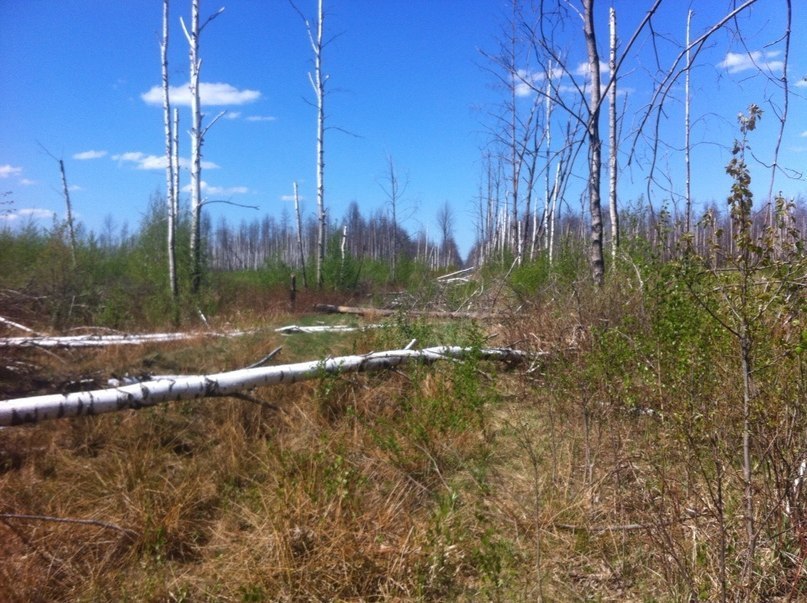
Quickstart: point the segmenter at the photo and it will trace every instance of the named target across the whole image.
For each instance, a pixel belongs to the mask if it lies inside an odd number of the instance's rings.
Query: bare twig
[[[0,519],[5,520],[39,521],[70,524],[87,525],[118,531],[130,537],[135,537],[139,534],[131,529],[122,527],[115,524],[98,520],[89,519],[63,518],[51,516],[8,513],[0,513]]]

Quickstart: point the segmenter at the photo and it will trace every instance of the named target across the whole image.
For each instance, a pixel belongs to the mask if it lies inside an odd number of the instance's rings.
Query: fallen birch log
[[[384,327],[384,325],[372,324],[361,326],[339,325],[315,325],[311,326],[291,325],[277,328],[273,331],[283,334],[291,334],[306,333],[310,334],[317,333],[330,332],[335,333],[363,331],[367,329],[378,328]]]
[[[165,402],[232,395],[260,386],[291,383],[318,378],[326,374],[384,370],[410,361],[431,362],[442,359],[466,357],[477,353],[480,358],[514,363],[526,361],[528,354],[517,350],[498,348],[477,350],[456,346],[439,346],[418,350],[405,349],[339,357],[285,365],[244,369],[216,374],[166,378],[108,389],[14,399],[0,402],[0,426],[12,426],[65,417],[88,416],[130,409],[137,409]]]
[[[208,337],[227,337],[245,335],[252,331],[234,331],[231,332],[162,333],[138,334],[103,335],[48,336],[0,338],[0,349],[7,348],[74,348],[97,347],[124,345],[141,345],[146,343],[180,341]]]
[[[325,304],[315,304],[315,310],[326,313],[333,313],[352,314],[364,316],[392,316],[401,313],[410,316],[418,316],[432,318],[465,318],[474,319],[497,318],[495,314],[486,313],[455,311],[429,311],[407,310],[398,310],[354,307]]]

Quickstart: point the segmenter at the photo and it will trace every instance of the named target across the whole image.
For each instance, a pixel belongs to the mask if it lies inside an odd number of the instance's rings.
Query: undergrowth
[[[287,361],[416,345],[514,345],[536,355],[524,366],[510,369],[476,358],[407,367],[383,373],[324,376],[317,381],[255,390],[254,397],[269,404],[226,398],[176,403],[134,412],[60,421],[0,431],[0,513],[97,520],[105,525],[8,518],[0,520],[0,599],[12,601],[540,600],[679,601],[734,600],[798,600],[806,596],[807,524],[799,471],[805,457],[807,366],[803,287],[787,288],[786,301],[757,322],[751,432],[756,543],[750,574],[746,569],[746,486],[740,453],[744,423],[737,342],[703,302],[727,277],[706,268],[700,257],[663,262],[650,248],[628,247],[601,288],[541,265],[519,269],[499,298],[513,305],[491,322],[417,320],[402,310],[382,327],[349,337],[299,335],[280,356]],[[280,341],[268,331],[199,347],[192,344],[71,356],[68,360],[86,372],[142,366],[158,372],[198,372],[234,368],[254,362]],[[247,325],[256,315],[234,303],[231,316]],[[64,359],[39,357],[36,362],[58,366]],[[561,260],[573,267],[577,256]]]

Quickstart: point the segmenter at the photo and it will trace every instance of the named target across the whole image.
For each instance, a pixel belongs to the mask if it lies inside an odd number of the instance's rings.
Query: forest
[[[56,160],[66,212],[49,223],[0,224],[0,599],[10,601],[371,601],[404,600],[579,601],[795,601],[807,598],[807,208],[804,196],[779,191],[805,178],[780,157],[790,104],[802,100],[786,76],[794,21],[789,0],[773,2],[786,17],[772,42],[783,48],[780,71],[756,65],[768,97],[735,108],[724,164],[713,166],[727,182],[721,200],[697,199],[692,191],[689,72],[703,46],[727,29],[742,38],[737,19],[758,2],[731,3],[725,14],[676,46],[671,64],[658,65],[648,106],[631,112],[616,90],[643,40],[655,42],[654,18],[666,1],[645,2],[631,37],[616,40],[616,10],[596,1],[508,2],[499,47],[479,52],[503,102],[490,110],[489,142],[481,153],[479,195],[472,203],[474,242],[463,255],[456,235],[464,223],[447,202],[437,208],[436,229],[409,232],[402,217],[407,178],[391,156],[387,158],[380,209],[351,202],[343,216],[328,210],[325,81],[318,67],[328,49],[327,0],[317,0],[313,17],[292,4],[312,51],[312,171],[317,177],[317,213],[303,216],[295,191],[294,208],[249,219],[212,218],[201,186],[203,137],[214,123],[198,106],[203,31],[228,15],[192,0],[180,30],[190,50],[191,150],[187,199],[180,196],[176,114],[171,105],[167,60],[169,0],[163,0],[162,45],[165,189],[153,192],[137,225],[90,229],[74,218],[64,161]],[[680,112],[684,144],[670,151],[680,162],[662,161],[661,121]],[[618,193],[629,156],[644,157],[646,188],[634,196]],[[576,70],[562,48],[568,34],[585,50],[585,70]],[[15,211],[13,191],[0,198],[0,213]]]

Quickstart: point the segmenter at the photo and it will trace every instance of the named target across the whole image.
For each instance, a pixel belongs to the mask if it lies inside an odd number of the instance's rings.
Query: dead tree
[[[310,22],[295,4],[290,0],[290,4],[300,16],[304,22],[314,57],[314,73],[309,72],[308,76],[315,95],[317,112],[317,144],[316,155],[318,224],[317,235],[317,256],[316,277],[317,287],[321,289],[323,285],[323,267],[325,256],[326,220],[324,170],[325,103],[327,75],[323,75],[322,67],[323,51],[327,43],[323,38],[324,30],[324,19],[323,0],[318,0],[316,35]]]
[[[610,40],[609,47],[609,71],[611,84],[609,94],[609,208],[611,228],[611,249],[612,259],[616,257],[617,250],[619,246],[619,218],[617,204],[617,182],[618,178],[617,145],[617,116],[616,112],[617,92],[616,65],[617,42],[616,25],[616,11],[612,5],[609,14]]]
[[[308,284],[306,270],[304,248],[302,234],[302,225],[300,207],[299,203],[298,184],[296,180],[293,184],[294,194],[294,203],[296,219],[296,232],[297,244],[302,273],[303,283],[304,288],[308,289]]]
[[[189,46],[190,73],[189,86],[191,98],[191,128],[190,132],[191,148],[191,179],[190,183],[191,195],[191,237],[190,244],[191,266],[191,292],[196,295],[201,287],[202,268],[201,231],[201,213],[202,209],[201,186],[201,161],[204,138],[207,132],[222,114],[213,119],[210,124],[203,128],[199,82],[201,59],[199,55],[199,41],[202,31],[209,23],[223,12],[223,7],[209,17],[200,26],[199,9],[199,0],[192,0],[191,26],[189,31],[182,19],[181,24]]]
[[[398,175],[392,155],[387,155],[387,171],[386,186],[380,185],[389,200],[390,204],[392,223],[391,249],[390,266],[390,279],[395,282],[396,276],[396,270],[399,252],[398,213],[398,204],[407,187],[406,181],[402,184]]]
[[[163,11],[162,36],[160,43],[163,102],[163,112],[165,136],[166,171],[167,243],[168,266],[169,276],[169,286],[173,298],[177,299],[179,293],[176,266],[176,222],[177,218],[175,196],[179,193],[174,189],[175,181],[174,171],[178,169],[178,165],[174,164],[175,155],[174,150],[174,136],[171,119],[171,106],[169,93],[168,55],[169,33],[169,0],[163,0]]]
[[[42,150],[59,164],[60,174],[62,186],[62,192],[66,208],[66,224],[68,232],[70,251],[71,249],[71,263],[74,269],[77,263],[76,254],[76,240],[72,209],[72,206],[63,158],[58,158],[54,155],[40,143]]]

